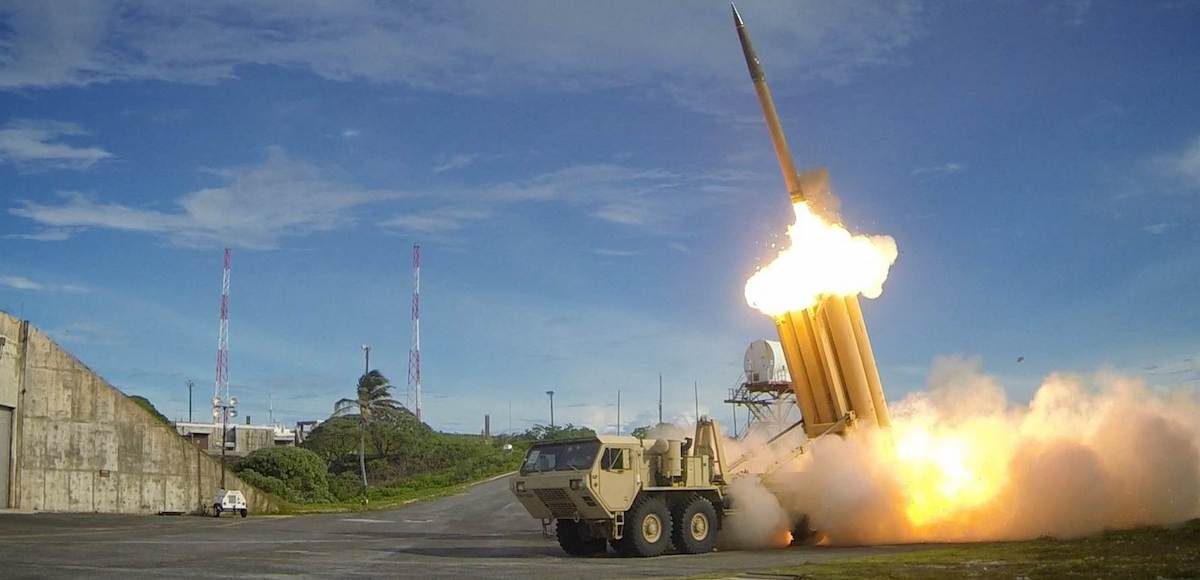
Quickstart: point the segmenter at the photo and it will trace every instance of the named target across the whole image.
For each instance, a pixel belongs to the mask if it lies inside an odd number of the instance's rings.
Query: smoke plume
[[[1076,537],[1107,529],[1172,523],[1200,516],[1200,402],[1193,390],[1152,388],[1140,380],[1106,370],[1089,377],[1055,373],[1046,378],[1028,405],[1010,405],[998,381],[981,373],[979,361],[945,357],[934,362],[929,389],[892,404],[892,430],[856,429],[845,437],[828,436],[812,443],[810,450],[777,475],[762,479],[746,475],[731,488],[734,504],[753,517],[731,518],[730,533],[741,545],[770,546],[804,515],[824,543],[844,545],[930,541],[1012,540],[1043,536]]]

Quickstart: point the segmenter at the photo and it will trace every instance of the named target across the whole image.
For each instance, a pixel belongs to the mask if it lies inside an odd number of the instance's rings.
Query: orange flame
[[[1007,458],[1012,456],[1012,437],[1003,432],[1005,425],[998,421],[982,418],[957,426],[940,425],[928,418],[897,422],[893,427],[896,473],[907,500],[904,512],[911,524],[917,529],[966,517],[974,510],[986,507],[1000,495],[1008,482]]]
[[[869,299],[879,297],[888,273],[898,254],[895,240],[889,236],[852,235],[843,225],[831,223],[814,213],[805,201],[792,204],[797,220],[787,229],[791,244],[769,264],[756,272],[746,283],[745,295],[749,305],[771,316],[777,316],[790,311],[803,310],[815,304],[821,296],[861,294]]]

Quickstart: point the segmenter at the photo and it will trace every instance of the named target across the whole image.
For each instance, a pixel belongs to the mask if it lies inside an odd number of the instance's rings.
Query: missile
[[[793,203],[809,200],[824,202],[824,194],[828,189],[828,172],[823,168],[808,171],[802,175],[797,172],[761,63],[753,47],[749,33],[735,5],[731,3],[734,23],[756,93],[765,118],[778,161],[790,196]]]
[[[890,427],[890,416],[867,331],[857,296],[826,296],[816,305],[805,310],[789,312],[774,318],[807,436],[813,438],[832,432],[842,432],[853,424]],[[828,171],[822,168],[798,174],[795,167],[761,63],[754,49],[747,29],[735,6],[731,4],[736,30],[792,203],[806,202],[826,218],[835,213],[834,200],[828,189]]]

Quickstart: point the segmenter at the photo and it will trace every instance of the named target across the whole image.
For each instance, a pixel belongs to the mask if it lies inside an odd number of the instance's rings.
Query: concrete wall
[[[221,464],[177,434],[174,430],[145,411],[34,327],[0,311],[0,334],[6,343],[0,351],[0,405],[16,407],[13,431],[10,507],[43,511],[127,513],[194,512],[204,509],[219,486]],[[226,472],[227,487],[244,491],[251,510],[260,514],[278,511],[276,500]]]

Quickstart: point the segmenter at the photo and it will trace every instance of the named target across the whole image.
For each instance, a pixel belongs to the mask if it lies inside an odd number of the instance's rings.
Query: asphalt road
[[[505,478],[475,486],[465,494],[388,511],[291,517],[122,516],[83,514],[0,514],[0,577],[11,578],[151,576],[179,578],[194,577],[368,576],[373,577],[537,577],[542,578],[659,577],[705,575],[736,576],[777,567],[905,549],[884,547],[860,548],[828,548],[806,547],[764,551],[726,551],[700,555],[671,555],[647,559],[608,556],[587,558],[567,557],[510,495]]]

